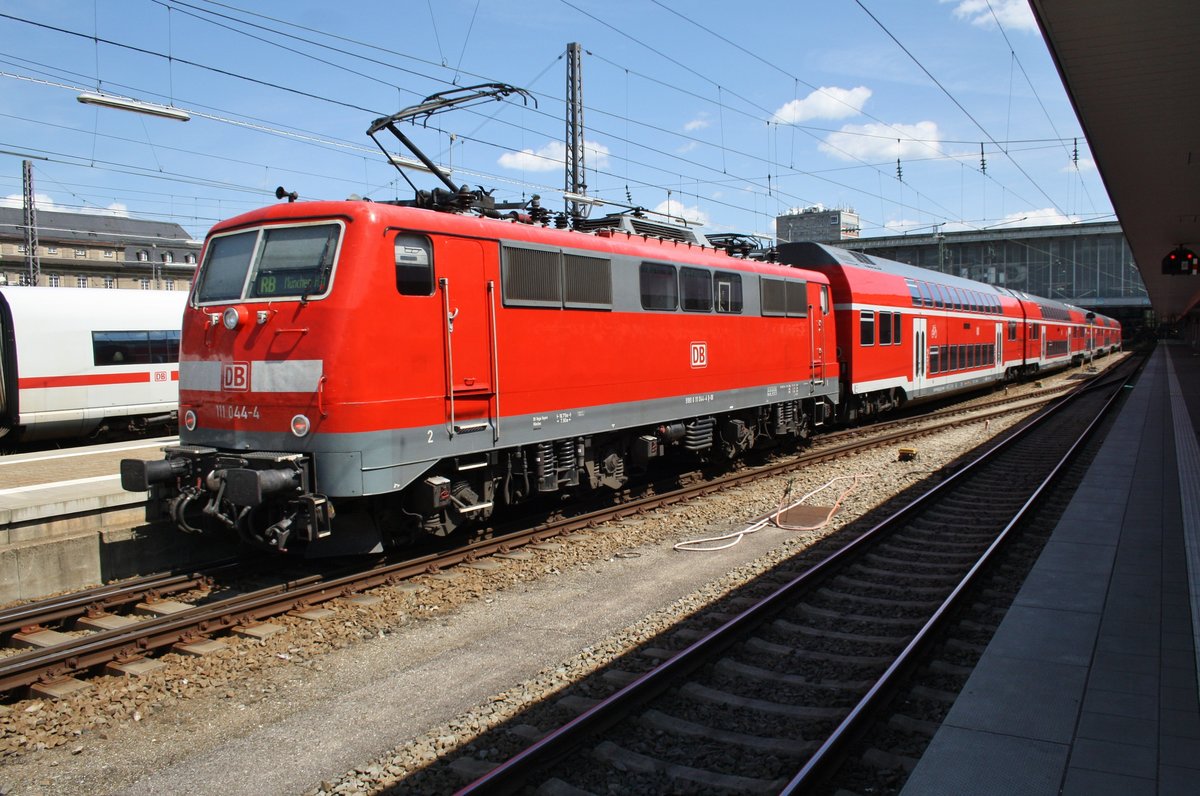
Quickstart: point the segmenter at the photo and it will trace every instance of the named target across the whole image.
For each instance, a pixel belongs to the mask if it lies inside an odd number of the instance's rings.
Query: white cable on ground
[[[860,481],[874,474],[859,474],[837,477],[788,505],[783,505],[787,500],[794,482],[790,480],[781,499],[778,509],[741,530],[719,536],[684,541],[673,545],[674,549],[687,552],[714,552],[730,548],[739,543],[744,537],[770,525],[786,530],[801,531],[817,530],[826,525],[832,518],[848,495],[852,493]],[[816,526],[807,527],[789,526],[781,523],[780,518],[786,511],[804,504],[810,498],[833,486],[838,481],[851,480],[852,482],[838,497],[826,518]],[[716,546],[706,546],[718,542],[727,542]]]

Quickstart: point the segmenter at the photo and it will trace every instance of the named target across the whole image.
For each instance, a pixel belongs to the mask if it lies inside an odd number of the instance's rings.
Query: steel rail
[[[146,619],[127,627],[100,631],[57,646],[25,652],[0,659],[0,693],[41,682],[50,682],[110,663],[142,657],[154,651],[262,621],[301,607],[316,605],[341,596],[443,569],[615,520],[821,462],[1008,413],[1017,409],[998,409],[991,412],[900,431],[820,451],[810,451],[798,457],[722,476],[705,482],[642,497],[596,511],[507,532],[501,537],[476,541],[452,551],[435,553],[328,580],[315,576],[296,582],[276,585],[208,605],[191,608],[169,616]],[[1046,399],[1060,402],[1092,383],[1087,381],[1067,396]]]
[[[961,598],[974,583],[982,570],[989,565],[1017,526],[1021,524],[1075,458],[1122,395],[1123,385],[1137,374],[1131,373],[1111,394],[1098,412],[978,560],[886,670],[780,793],[789,795],[804,792],[818,784],[822,776],[828,772],[861,728],[894,690],[898,682],[955,610]]]
[[[1094,387],[1088,382],[1070,393],[1055,400],[1027,420],[1010,436],[987,448],[977,457],[879,523],[752,606],[609,696],[456,792],[456,796],[471,794],[511,793],[522,787],[529,772],[567,754],[584,739],[620,720],[632,705],[643,704],[671,687],[678,680],[739,640],[746,629],[759,626],[789,602],[795,593],[805,590],[886,534],[891,526],[919,512],[1055,417],[1056,413]]]

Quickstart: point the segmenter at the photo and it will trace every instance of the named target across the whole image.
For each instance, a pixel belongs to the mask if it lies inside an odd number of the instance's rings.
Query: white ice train
[[[181,320],[188,291],[97,290],[38,287],[1,287],[0,292],[0,442],[95,437],[109,431],[139,431],[175,423],[178,401],[178,357]]]

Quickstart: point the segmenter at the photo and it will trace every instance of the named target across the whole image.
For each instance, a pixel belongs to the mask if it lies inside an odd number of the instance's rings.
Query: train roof
[[[860,269],[888,274],[909,279],[955,286],[980,291],[995,293],[1039,306],[1044,317],[1066,320],[1069,312],[1074,311],[1086,316],[1088,311],[1074,305],[1021,291],[976,281],[867,254],[819,243],[806,241],[781,244],[778,248],[779,258],[782,263],[795,267],[819,270],[825,267],[835,267],[845,269]],[[1094,318],[1105,317],[1095,312]]]
[[[265,223],[311,220],[323,217],[351,220],[373,215],[391,225],[402,226],[408,230],[496,239],[504,243],[519,243],[566,248],[683,264],[690,264],[783,276],[788,268],[782,264],[730,254],[728,250],[708,244],[702,235],[689,240],[664,229],[669,225],[653,222],[618,228],[606,224],[593,229],[564,229],[510,219],[451,213],[388,203],[359,200],[284,203],[269,205],[218,223],[208,235],[221,234]],[[807,272],[802,277],[820,283],[828,283],[828,277],[819,271],[793,266]]]

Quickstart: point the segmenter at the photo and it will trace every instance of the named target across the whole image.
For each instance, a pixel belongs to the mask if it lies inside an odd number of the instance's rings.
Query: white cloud
[[[818,150],[841,160],[893,160],[897,158],[927,158],[942,152],[940,134],[936,122],[922,121],[912,125],[871,123],[860,125],[844,125],[840,131],[827,135],[824,141],[818,145]]]
[[[1001,26],[1006,30],[1037,31],[1037,23],[1027,0],[940,0],[944,3],[952,2],[956,3],[953,14],[958,18],[965,20],[974,26],[991,27],[998,19]]]
[[[704,129],[710,126],[709,114],[706,112],[702,112],[695,118],[685,123],[683,127],[684,131],[689,132],[693,132]]]
[[[782,106],[774,113],[773,121],[782,124],[795,124],[816,119],[842,119],[861,114],[863,107],[872,94],[871,89],[861,86],[851,89],[846,89],[835,87],[820,87],[804,98],[791,101]]]
[[[653,209],[655,212],[667,215],[673,219],[682,218],[691,224],[704,226],[709,224],[709,215],[696,206],[687,206],[677,201],[668,200],[662,202]]]
[[[112,203],[106,207],[68,207],[59,205],[47,194],[35,193],[34,200],[36,209],[41,211],[79,213],[98,215],[109,215],[123,217],[128,217],[129,213],[126,205],[118,202]],[[19,194],[10,194],[0,199],[0,206],[19,208],[23,206],[23,196]]]
[[[1090,158],[1081,158],[1076,162],[1070,163],[1059,170],[1064,173],[1073,173],[1078,169],[1079,172],[1089,172],[1096,171],[1096,165],[1094,160]]]
[[[518,152],[503,153],[498,160],[499,165],[506,168],[537,172],[552,171],[565,167],[566,158],[566,145],[558,141],[550,141],[537,150],[525,149]],[[603,168],[608,166],[609,149],[606,145],[584,140],[585,162],[588,166]]]

